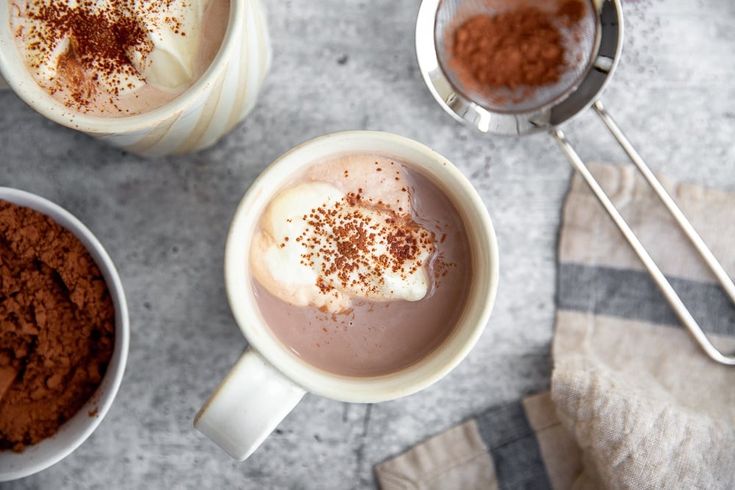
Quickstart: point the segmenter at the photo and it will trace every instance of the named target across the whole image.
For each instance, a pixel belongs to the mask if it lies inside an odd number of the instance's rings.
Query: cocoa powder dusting
[[[172,4],[173,0],[160,0],[153,2],[141,2],[137,0],[119,0],[100,3],[96,0],[78,0],[74,2],[52,0],[27,3],[23,16],[36,22],[28,26],[26,30],[16,32],[16,36],[23,38],[28,51],[36,54],[39,60],[46,59],[64,39],[69,38],[69,47],[60,57],[58,63],[59,78],[51,80],[52,86],[45,87],[53,94],[63,90],[66,94],[66,105],[83,111],[99,94],[100,80],[105,80],[109,93],[105,94],[113,106],[121,90],[131,87],[131,79],[143,77],[131,62],[131,54],[145,58],[154,48],[143,20],[153,18]],[[185,36],[178,18],[170,16],[163,19],[178,35]]]
[[[451,37],[449,65],[465,88],[481,93],[499,89],[525,90],[524,95],[529,95],[534,89],[558,82],[569,66],[566,57],[565,41],[560,30],[560,26],[571,27],[583,18],[587,8],[583,0],[564,0],[554,12],[527,5],[522,5],[494,15],[480,14],[472,16],[455,29]]]
[[[114,310],[108,289],[100,271],[86,249],[76,237],[47,217],[35,211],[0,200],[0,449],[19,451],[56,433],[62,424],[76,414],[93,394],[102,380],[113,352],[114,342]]]
[[[313,209],[302,218],[307,222],[307,229],[294,239],[302,246],[301,263],[313,267],[316,254],[322,258],[321,275],[315,283],[323,294],[329,294],[337,287],[361,290],[366,296],[377,292],[377,284],[383,284],[383,271],[390,270],[404,277],[414,273],[425,265],[420,256],[423,251],[431,255],[435,250],[433,234],[414,222],[410,216],[395,213],[388,204],[366,202],[360,188],[357,193],[348,193],[343,199],[328,206]],[[334,249],[324,246],[325,242],[336,244]],[[360,268],[367,269],[366,273],[355,274]],[[364,211],[370,209],[378,211],[377,215]],[[379,253],[384,247],[388,253]]]

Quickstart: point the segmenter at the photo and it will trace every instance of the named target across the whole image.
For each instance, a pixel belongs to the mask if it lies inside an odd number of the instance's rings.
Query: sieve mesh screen
[[[590,0],[579,0],[585,11],[579,20],[573,23],[565,22],[563,17],[556,14],[563,2],[559,0],[441,0],[435,22],[435,39],[439,61],[444,72],[456,89],[466,97],[492,111],[510,113],[518,113],[532,111],[557,101],[574,89],[576,85],[586,72],[591,60],[595,42],[596,22],[594,7]],[[495,16],[506,14],[518,8],[533,8],[549,14],[553,27],[559,32],[564,51],[562,68],[556,80],[540,86],[519,86],[512,88],[505,86],[481,86],[475,83],[466,83],[467,78],[459,75],[452,55],[456,30],[466,22],[478,15]]]

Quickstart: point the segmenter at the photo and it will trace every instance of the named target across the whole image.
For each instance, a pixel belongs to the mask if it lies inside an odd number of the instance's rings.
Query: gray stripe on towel
[[[534,490],[551,489],[551,485],[542,459],[539,446],[534,432],[530,426],[521,403],[515,402],[492,408],[479,415],[476,419],[480,434],[489,450],[494,463],[499,485],[501,489],[525,489]]]
[[[667,325],[679,325],[679,321],[649,276],[647,272],[565,263],[559,266],[558,308],[562,309],[600,314]],[[735,335],[735,307],[718,285],[677,278],[669,278],[672,285],[704,330],[710,333],[725,335]]]

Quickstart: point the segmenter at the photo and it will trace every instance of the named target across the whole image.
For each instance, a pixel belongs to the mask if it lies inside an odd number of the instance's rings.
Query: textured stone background
[[[37,192],[72,211],[96,233],[119,267],[128,297],[132,322],[132,341],[127,373],[114,406],[95,434],[69,458],[40,474],[11,484],[7,488],[369,488],[375,486],[371,466],[487,407],[548,388],[550,372],[549,344],[554,321],[555,249],[561,203],[571,171],[549,137],[542,135],[521,139],[488,138],[455,124],[434,102],[420,79],[413,49],[417,0],[287,0],[268,3],[275,54],[273,69],[259,105],[249,119],[213,149],[190,157],[148,161],[126,154],[44,120],[10,93],[0,94],[0,184]],[[308,395],[253,457],[239,465],[191,428],[193,414],[246,345],[231,317],[224,296],[222,275],[223,241],[233,209],[253,179],[274,158],[297,143],[326,132],[362,128],[393,131],[428,144],[458,165],[474,181],[493,217],[499,236],[502,266],[500,292],[488,330],[465,362],[443,381],[413,397],[372,406],[339,403]],[[625,0],[627,38],[621,68],[603,99],[652,166],[679,178],[735,189],[735,65],[731,55],[735,47],[735,3],[725,0]],[[566,126],[584,158],[621,162],[624,156],[590,113]]]

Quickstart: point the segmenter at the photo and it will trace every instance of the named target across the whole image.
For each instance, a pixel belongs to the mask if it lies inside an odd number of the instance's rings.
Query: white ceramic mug
[[[253,107],[270,65],[271,53],[264,9],[260,0],[231,0],[229,23],[220,49],[206,72],[185,92],[167,104],[144,114],[122,117],[102,117],[85,115],[67,108],[38,86],[27,69],[17,48],[10,24],[10,10],[6,2],[0,2],[0,73],[12,90],[34,109],[49,119],[63,125],[83,132],[126,150],[144,156],[160,156],[193,152],[211,146],[243,120]],[[0,88],[4,85],[0,77]]]
[[[302,144],[282,156],[267,168],[251,186],[235,213],[228,235],[225,256],[225,278],[228,300],[236,321],[251,345],[198,413],[194,425],[236,459],[245,460],[296,405],[307,391],[344,402],[380,402],[409,395],[427,387],[449,373],[470,351],[485,327],[493,305],[498,281],[498,255],[495,234],[487,211],[477,192],[459,170],[446,159],[427,147],[409,139],[388,133],[364,131],[354,131],[327,135]],[[449,337],[434,351],[417,363],[397,372],[377,377],[347,377],[321,370],[303,361],[277,340],[260,314],[252,289],[249,256],[251,241],[262,213],[274,194],[288,184],[295,174],[317,161],[344,153],[379,153],[404,161],[439,186],[456,206],[464,222],[470,243],[473,263],[472,283],[464,311]]]
[[[14,189],[0,187],[0,199],[33,209],[49,217],[76,236],[88,251],[99,268],[106,282],[115,310],[115,341],[113,354],[103,379],[95,393],[75,415],[61,426],[55,435],[26,448],[22,453],[7,451],[0,451],[0,482],[13,480],[31,475],[56,463],[70,454],[86,440],[98,426],[111,407],[122,380],[128,354],[129,336],[129,317],[123,287],[117,271],[111,259],[103,247],[88,228],[66,210],[43,198],[30,193]]]

